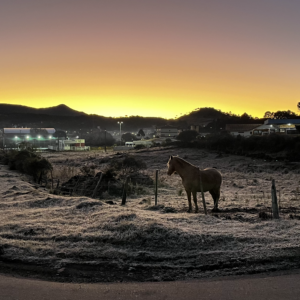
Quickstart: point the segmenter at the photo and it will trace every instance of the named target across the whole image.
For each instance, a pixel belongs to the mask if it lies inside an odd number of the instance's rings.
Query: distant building
[[[156,135],[159,137],[174,137],[178,136],[179,132],[177,128],[173,126],[167,125],[159,128],[157,128]]]
[[[278,134],[299,134],[295,126],[300,126],[300,119],[293,120],[291,119],[282,119],[278,120],[268,119],[262,124],[226,124],[226,130],[233,135],[239,135],[247,137],[252,135],[259,136],[268,135],[273,133]]]
[[[279,134],[299,134],[297,127],[299,128],[300,126],[300,119],[268,119],[263,123],[278,130]]]
[[[239,135],[247,137],[247,136],[251,136],[253,134],[253,130],[258,127],[262,125],[263,124],[226,124],[226,131],[235,136]]]
[[[22,142],[27,142],[31,143],[33,147],[38,148],[47,148],[49,143],[51,143],[55,140],[54,135],[56,131],[54,128],[3,128],[2,132],[3,148],[18,148],[18,145]]]
[[[70,139],[65,140],[57,140],[56,139],[55,144],[49,145],[48,148],[49,150],[60,151],[89,151],[90,149],[90,147],[89,146],[85,146],[85,139]]]

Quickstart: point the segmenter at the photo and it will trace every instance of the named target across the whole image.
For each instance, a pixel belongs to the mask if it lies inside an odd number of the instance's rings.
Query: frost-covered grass
[[[187,204],[185,193],[177,193],[181,187],[180,178],[176,176],[165,176],[167,153],[151,155],[146,153],[136,154],[144,157],[149,167],[153,159],[153,167],[148,169],[149,174],[159,167],[161,179],[159,189],[158,206],[154,207],[154,194],[151,188],[146,189],[150,194],[129,198],[126,206],[120,206],[121,199],[110,198],[114,205],[107,204],[104,199],[98,200],[85,197],[66,197],[49,194],[47,190],[39,188],[30,183],[21,175],[2,166],[0,170],[0,249],[2,253],[0,260],[17,260],[33,263],[44,263],[55,268],[61,268],[71,263],[83,263],[96,264],[105,262],[114,263],[119,269],[128,270],[144,269],[151,270],[161,279],[178,279],[236,273],[243,273],[284,268],[299,267],[300,226],[297,187],[299,183],[299,175],[294,172],[283,173],[264,167],[261,172],[248,172],[248,158],[233,158],[215,159],[212,153],[203,158],[203,151],[199,154],[185,150],[176,149],[179,155],[188,155],[187,160],[204,167],[215,166],[220,169],[224,177],[219,213],[205,216],[201,210],[198,214],[186,214]],[[263,220],[258,217],[259,212],[264,211],[269,212],[271,179],[275,177],[280,192],[281,206],[287,211],[281,210],[281,220]],[[205,194],[208,208],[212,209],[212,201],[209,194]]]

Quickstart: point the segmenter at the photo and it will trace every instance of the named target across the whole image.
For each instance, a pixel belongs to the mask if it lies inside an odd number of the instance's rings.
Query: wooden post
[[[41,171],[38,181],[38,184],[41,184],[42,181],[43,171]]]
[[[200,186],[202,198],[204,211],[205,215],[207,215],[207,212],[205,200],[203,189],[201,174],[200,172]]]
[[[58,178],[57,183],[56,189],[59,187],[60,181]]]
[[[125,205],[126,203],[127,193],[127,189],[129,178],[130,177],[126,177],[126,179],[124,185],[122,197],[122,200],[121,205]]]
[[[100,178],[99,181],[98,181],[96,186],[93,192],[92,197],[93,199],[95,195],[99,185],[101,182],[103,177],[103,173],[101,172]]]
[[[277,199],[276,190],[275,181],[273,178],[272,183],[271,191],[272,197],[272,206],[273,218],[278,219],[279,219],[279,213]]]
[[[76,189],[80,180],[80,177],[78,176],[79,177],[78,180],[77,180],[72,192],[73,193],[77,192],[76,191]]]
[[[53,191],[53,173],[51,169],[50,173],[51,171],[51,185]]]
[[[155,175],[155,206],[157,206],[157,202],[158,190],[158,170],[156,170]]]

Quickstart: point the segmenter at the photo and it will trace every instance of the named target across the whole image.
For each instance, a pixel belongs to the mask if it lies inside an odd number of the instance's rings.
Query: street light
[[[118,120],[118,124],[120,125],[120,147],[121,145],[121,125],[124,123],[119,121]]]

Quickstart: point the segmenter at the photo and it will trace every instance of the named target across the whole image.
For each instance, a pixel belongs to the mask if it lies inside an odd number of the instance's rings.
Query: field
[[[107,192],[92,199],[81,194],[80,189],[71,196],[52,193],[52,187],[42,187],[33,182],[29,177],[11,170],[6,166],[0,165],[0,265],[2,271],[57,280],[94,282],[99,281],[111,282],[118,281],[154,281],[177,280],[239,274],[247,274],[296,268],[300,268],[300,165],[296,163],[256,160],[247,157],[222,155],[197,149],[155,148],[148,151],[144,150],[130,152],[135,158],[143,160],[148,168],[141,173],[153,177],[155,170],[159,170],[158,206],[154,206],[154,185],[140,186],[129,194],[126,205],[121,207],[121,197],[111,195]],[[209,214],[204,216],[200,194],[198,194],[200,213],[187,213],[188,205],[179,175],[166,176],[168,155],[178,155],[200,168],[215,167],[224,175],[218,213],[212,213],[213,202],[210,195],[205,193]],[[59,178],[62,183],[79,172],[81,166],[93,166],[95,173],[104,170],[111,161],[123,159],[126,153],[107,153],[93,151],[82,153],[43,153],[54,165],[54,186]],[[271,219],[271,179],[276,181],[277,193],[280,204],[280,220]]]

